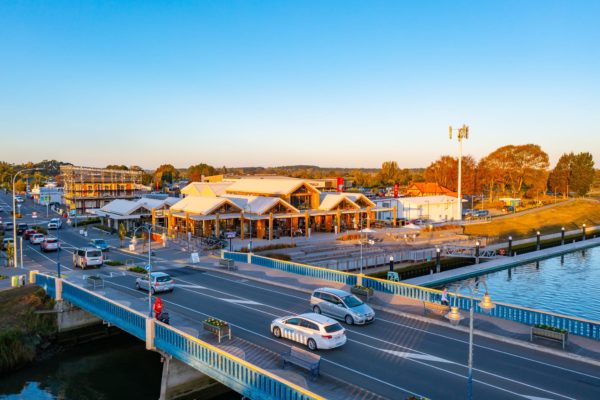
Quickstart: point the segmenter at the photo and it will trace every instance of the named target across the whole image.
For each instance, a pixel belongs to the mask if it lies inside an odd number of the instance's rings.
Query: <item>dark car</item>
[[[29,228],[28,224],[24,223],[19,223],[17,226],[16,231],[17,235],[21,235]]]
[[[38,232],[34,229],[26,229],[23,233],[23,239],[25,240],[29,240],[31,236],[37,233]]]

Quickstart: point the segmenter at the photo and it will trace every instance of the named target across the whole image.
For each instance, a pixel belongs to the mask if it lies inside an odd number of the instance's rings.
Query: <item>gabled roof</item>
[[[311,191],[315,193],[320,193],[317,189],[305,180],[293,178],[285,178],[277,179],[271,178],[261,179],[251,178],[249,179],[240,179],[229,186],[225,191],[229,194],[241,194],[256,195],[279,196],[285,196],[289,195],[304,185]]]
[[[278,197],[258,196],[230,195],[226,195],[222,196],[229,199],[232,201],[246,212],[253,214],[261,215],[266,213],[278,204],[282,205],[291,211],[297,213],[300,211],[291,205],[289,203]]]
[[[359,202],[363,201],[371,207],[375,207],[376,205],[374,202],[361,193],[357,193],[343,192],[342,195],[348,198],[359,205],[360,206]]]
[[[353,207],[351,208],[360,209],[360,206],[353,201],[349,198],[345,196],[341,193],[333,193],[329,194],[326,194],[323,198],[319,207],[319,210],[325,211],[329,211],[339,206],[343,202],[345,201]]]
[[[227,204],[240,211],[244,210],[229,199],[222,197],[192,196],[189,196],[182,199],[172,206],[170,210],[174,211],[185,212],[193,214],[198,214],[207,215]]]
[[[144,205],[134,201],[127,200],[121,199],[116,199],[107,204],[99,210],[106,212],[123,216],[131,214],[143,206]]]
[[[229,182],[218,182],[214,183],[210,182],[191,182],[181,190],[181,193],[187,196],[210,196],[215,197],[224,194],[226,190],[233,183]]]
[[[457,196],[457,194],[449,189],[440,185],[435,182],[418,182],[410,184],[406,189],[406,193],[411,196],[413,192],[416,195],[442,195]]]

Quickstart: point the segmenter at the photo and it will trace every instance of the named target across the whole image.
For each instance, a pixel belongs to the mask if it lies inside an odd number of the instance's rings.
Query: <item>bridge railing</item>
[[[175,328],[161,323],[155,323],[155,344],[158,349],[174,356],[180,360],[221,382],[245,396],[251,398],[264,398],[288,400],[299,400],[320,399],[322,398],[306,390],[271,373]]]
[[[87,311],[143,340],[148,340],[148,326],[153,326],[154,347],[169,354],[247,397],[260,399],[283,400],[323,400],[323,398],[299,386],[198,339],[173,327],[156,321],[152,324],[146,324],[148,316],[67,281],[62,280],[62,298],[67,301]],[[51,297],[56,298],[56,278],[48,275],[36,273],[34,282],[43,287]]]
[[[557,314],[550,312],[496,302],[496,307],[487,315],[529,325],[542,324],[567,330],[569,333],[594,339],[600,341],[600,322],[576,317]],[[252,255],[252,263],[261,266],[278,269],[283,271],[330,281],[344,283],[351,286],[358,282],[358,274],[329,270],[297,263],[276,260],[265,257]],[[439,302],[441,298],[441,291],[434,289],[376,278],[363,276],[362,285],[379,292],[406,297],[420,301]],[[458,295],[457,306],[463,310],[469,310],[470,300],[467,296]],[[245,258],[238,261],[247,262],[247,255],[243,253],[223,252],[224,258],[232,259],[242,253]],[[479,300],[475,299],[475,312],[483,313],[482,309],[478,306]],[[449,294],[454,305],[454,294]]]

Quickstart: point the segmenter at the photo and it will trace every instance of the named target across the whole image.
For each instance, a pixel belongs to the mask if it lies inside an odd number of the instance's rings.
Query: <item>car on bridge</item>
[[[306,313],[301,315],[278,318],[272,321],[271,326],[271,333],[278,338],[285,338],[305,345],[311,350],[336,348],[345,344],[347,340],[345,333],[345,329],[336,321],[325,316],[315,313]]]
[[[59,251],[60,249],[60,243],[57,238],[53,237],[47,237],[40,243],[40,248],[42,252],[55,251]]]
[[[91,246],[96,248],[102,251],[108,251],[109,249],[109,244],[103,239],[91,239],[89,243],[90,243]]]
[[[373,322],[375,315],[374,310],[352,294],[342,290],[331,288],[320,288],[313,291],[310,301],[313,311],[318,314],[322,313],[344,321],[349,325],[356,324],[364,324]]]
[[[161,272],[153,272],[150,275],[151,281],[148,280],[148,275],[145,275],[136,279],[136,289],[141,289],[148,290],[150,286],[151,293],[153,294],[156,292],[173,291],[174,287],[174,281],[171,276],[165,273]]]
[[[45,236],[43,234],[39,233],[35,233],[29,237],[29,240],[31,244],[41,244],[44,240]]]

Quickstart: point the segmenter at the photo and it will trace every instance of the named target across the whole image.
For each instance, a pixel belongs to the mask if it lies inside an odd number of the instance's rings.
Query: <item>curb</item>
[[[492,333],[474,329],[474,335],[504,343],[531,349],[556,356],[600,367],[600,360],[589,357],[561,351],[518,339],[510,338]],[[312,290],[300,288],[295,286],[271,281],[265,279],[248,276],[234,272],[217,269],[212,267],[193,265],[187,266],[194,269],[217,272],[266,284],[311,294]],[[388,307],[379,306],[369,304],[373,309],[385,312],[399,316],[435,325],[453,329],[466,333],[470,332],[468,328],[460,326],[455,326],[432,319],[414,314],[398,311]]]

